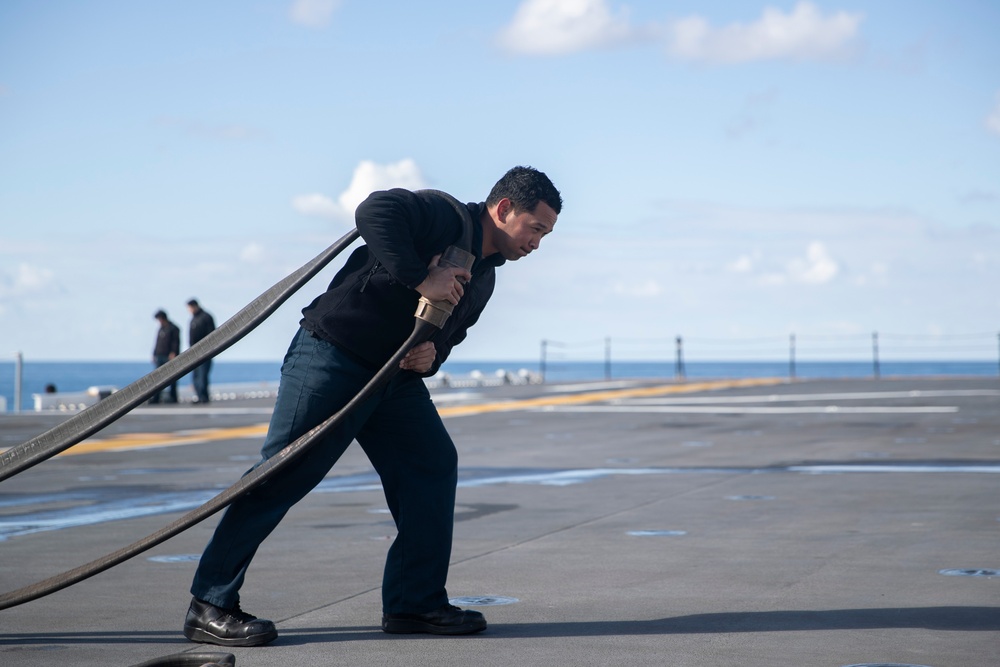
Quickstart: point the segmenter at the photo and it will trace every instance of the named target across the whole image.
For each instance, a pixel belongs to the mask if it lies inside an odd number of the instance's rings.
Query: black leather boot
[[[273,621],[258,618],[241,610],[238,603],[234,608],[224,609],[193,598],[185,619],[183,632],[185,637],[192,641],[225,646],[259,646],[275,640],[278,634]]]
[[[387,633],[426,633],[442,635],[452,635],[471,634],[484,630],[487,625],[485,618],[480,612],[467,610],[448,604],[436,610],[421,614],[383,614],[382,625],[383,631]]]

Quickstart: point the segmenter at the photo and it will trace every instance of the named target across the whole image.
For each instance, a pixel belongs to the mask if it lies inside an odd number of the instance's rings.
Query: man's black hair
[[[512,202],[516,211],[522,211],[533,212],[539,202],[543,201],[557,213],[561,213],[562,199],[560,194],[551,181],[544,173],[531,167],[523,166],[518,166],[511,169],[495,184],[486,201],[487,207],[497,204],[501,199],[506,198]]]

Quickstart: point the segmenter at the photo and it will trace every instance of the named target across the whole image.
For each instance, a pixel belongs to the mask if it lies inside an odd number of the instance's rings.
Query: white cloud
[[[627,282],[621,281],[615,283],[612,291],[615,295],[633,298],[641,298],[645,299],[657,297],[664,292],[661,286],[655,279],[648,279],[640,282],[630,281]]]
[[[300,195],[293,198],[292,203],[293,208],[298,212],[304,215],[309,215],[323,217],[336,218],[345,216],[346,212],[335,202],[327,196],[316,193],[311,194]]]
[[[754,259],[749,255],[742,255],[726,266],[727,270],[736,273],[748,273],[753,271],[754,267]]]
[[[293,22],[311,28],[322,28],[328,25],[334,12],[340,6],[340,0],[295,0],[290,9],[289,15]]]
[[[796,258],[788,263],[788,276],[794,282],[813,285],[826,284],[833,280],[839,272],[839,264],[830,257],[826,248],[822,242],[814,241],[808,245],[805,258]]]
[[[0,299],[15,298],[41,293],[55,287],[54,274],[51,270],[29,264],[22,261],[13,271],[5,271],[0,274]]]
[[[312,215],[334,219],[350,221],[357,206],[372,192],[397,187],[414,190],[428,187],[426,182],[418,166],[414,160],[407,158],[394,163],[382,165],[367,160],[360,162],[354,171],[351,182],[345,191],[340,194],[336,201],[325,195],[316,193],[297,196],[293,198],[292,205],[295,210],[305,215]]]
[[[997,92],[995,99],[995,104],[993,109],[986,118],[985,122],[987,130],[1000,137],[1000,92]]]
[[[959,197],[959,201],[964,204],[972,204],[991,203],[1000,200],[1000,195],[994,190],[974,188]],[[1000,103],[998,103],[998,107],[992,119],[997,125],[995,132],[1000,136]],[[987,119],[988,126],[991,119]]]
[[[765,268],[759,268],[763,259],[760,251],[755,251],[753,255],[741,255],[737,260],[725,266],[728,272],[750,275],[756,275],[758,284],[769,286],[782,286],[790,284],[819,285],[830,283],[838,274],[841,266],[830,255],[825,245],[817,240],[807,244],[805,257],[795,257],[781,264],[772,264]]]
[[[372,161],[362,161],[355,169],[350,185],[339,197],[340,205],[351,212],[373,191],[396,187],[414,190],[428,187],[415,160],[407,158],[388,165],[379,165]]]
[[[265,249],[260,243],[252,242],[242,248],[239,255],[240,260],[247,263],[259,263],[265,256]]]
[[[890,267],[888,263],[883,261],[874,261],[869,266],[867,272],[855,275],[853,279],[853,284],[859,287],[873,286],[886,287],[889,285]]]
[[[157,125],[175,130],[187,136],[196,138],[230,142],[255,141],[266,137],[266,133],[256,128],[236,123],[212,123],[196,120],[174,117],[161,117],[156,120]]]
[[[788,15],[773,7],[765,8],[760,19],[748,24],[735,23],[722,27],[714,27],[702,16],[692,16],[672,22],[668,29],[668,51],[676,57],[685,60],[719,63],[736,63],[764,60],[820,60],[842,57],[849,53],[858,34],[863,15],[842,11],[826,16],[811,2],[801,0]]]
[[[815,285],[826,284],[833,280],[840,272],[840,264],[832,258],[824,243],[815,240],[807,245],[805,257],[796,257],[782,263],[773,262],[768,263],[760,250],[756,249],[751,253],[744,253],[724,266],[728,273],[742,274],[752,279],[756,277],[758,284],[770,286],[778,286],[792,284]],[[782,250],[776,244],[773,250]],[[786,251],[781,254],[791,254]]]
[[[511,23],[498,34],[498,44],[510,53],[533,55],[562,55],[615,44],[625,40],[634,34],[628,23],[627,11],[622,9],[615,16],[605,0],[524,0],[517,10]]]

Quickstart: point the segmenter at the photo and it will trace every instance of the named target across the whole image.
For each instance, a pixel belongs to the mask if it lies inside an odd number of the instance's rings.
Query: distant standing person
[[[153,364],[158,368],[177,356],[180,351],[180,335],[179,328],[169,320],[166,311],[158,310],[153,316],[160,324],[153,352]],[[177,403],[177,386],[175,382],[169,386],[168,397],[161,402],[167,403]],[[160,391],[148,401],[153,404],[161,403]]]
[[[194,345],[216,329],[215,323],[211,314],[202,309],[196,299],[192,299],[186,303],[192,315],[189,331],[189,347]],[[208,391],[209,383],[209,376],[212,360],[208,359],[192,371],[192,381],[198,403],[208,403],[210,399]]]

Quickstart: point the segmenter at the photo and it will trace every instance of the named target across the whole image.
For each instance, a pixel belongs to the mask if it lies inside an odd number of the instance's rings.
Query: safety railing
[[[534,384],[551,379],[609,379],[641,374],[686,379],[692,365],[712,364],[715,371],[724,374],[736,364],[766,364],[767,375],[780,374],[796,380],[810,364],[853,364],[850,374],[880,378],[888,365],[923,362],[924,375],[950,374],[945,365],[951,360],[952,368],[964,361],[978,364],[975,375],[990,366],[1000,376],[1000,333],[940,334],[911,334],[888,332],[848,334],[790,334],[786,336],[738,337],[677,336],[657,338],[606,337],[575,341],[541,340],[537,371],[522,368],[462,376],[443,374],[427,381],[433,387],[488,386],[494,384]],[[101,391],[85,390],[78,396],[62,397],[32,394],[35,410],[72,410],[86,407],[103,397]],[[0,393],[0,414],[10,406],[15,412],[21,409],[22,356],[18,352],[14,369],[13,402]],[[237,389],[220,395],[217,400],[247,397]],[[753,369],[741,368],[741,374],[751,373]]]
[[[851,375],[866,374],[876,379],[881,377],[887,364],[899,368],[901,364],[907,364],[929,375],[951,374],[963,364],[976,364],[976,375],[986,369],[1000,375],[1000,333],[944,334],[903,334],[876,332],[849,334],[790,334],[786,336],[742,337],[721,338],[678,335],[674,337],[638,339],[610,337],[573,342],[545,339],[541,340],[538,367],[543,380],[566,370],[580,374],[585,363],[588,367],[585,372],[593,378],[602,376],[606,380],[623,376],[623,370],[634,370],[641,364],[654,368],[659,376],[673,375],[677,379],[686,379],[691,364],[710,364],[721,369],[727,364],[759,364],[773,374],[777,371],[793,379],[799,376],[803,365],[852,365]]]

